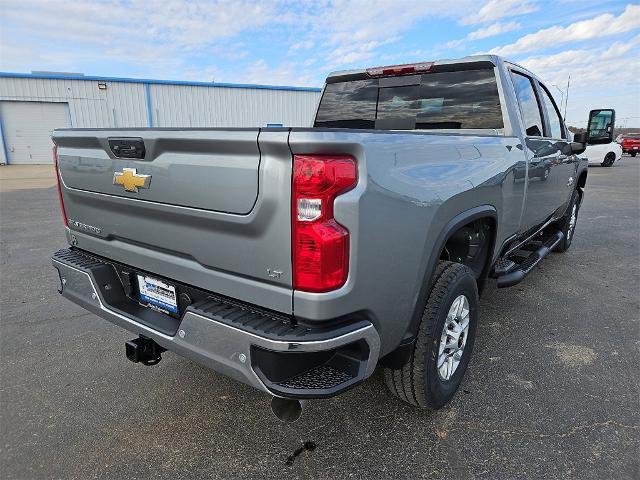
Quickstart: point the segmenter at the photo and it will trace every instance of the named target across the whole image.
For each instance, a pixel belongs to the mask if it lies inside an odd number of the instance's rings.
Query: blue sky
[[[640,5],[636,2],[598,0],[561,0],[551,1],[519,0],[350,0],[291,1],[201,0],[185,2],[174,0],[112,0],[92,1],[3,0],[0,12],[0,70],[18,72],[45,70],[76,72],[93,75],[310,86],[321,86],[326,75],[333,70],[459,57],[485,52],[498,53],[523,64],[563,91],[571,74],[567,119],[573,126],[585,123],[589,108],[615,107],[619,125],[640,126]],[[554,95],[560,104],[563,95],[553,86]]]

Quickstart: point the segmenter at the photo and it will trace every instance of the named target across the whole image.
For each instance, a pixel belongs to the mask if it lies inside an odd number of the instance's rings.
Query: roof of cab
[[[480,55],[473,55],[455,59],[442,59],[433,61],[435,66],[464,63],[485,62],[490,62],[497,66],[501,62],[505,61],[503,58],[496,55],[484,54]],[[368,67],[366,68],[349,70],[335,71],[330,73],[327,78],[339,76],[339,77],[355,75],[364,73]],[[423,63],[421,62],[410,62],[413,63]]]

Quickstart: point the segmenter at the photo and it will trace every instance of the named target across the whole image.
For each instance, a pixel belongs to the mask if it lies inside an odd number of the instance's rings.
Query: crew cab
[[[588,143],[610,143],[614,119],[612,110],[591,111],[588,131],[571,139],[548,87],[529,70],[495,56],[477,56],[460,59],[337,72],[327,78],[313,128],[62,129],[53,133],[60,200],[68,244],[51,259],[60,276],[59,291],[64,297],[137,336],[125,345],[129,360],[147,365],[157,364],[168,349],[274,396],[274,410],[284,420],[299,416],[301,400],[334,396],[364,381],[380,365],[391,393],[417,407],[439,408],[452,398],[469,363],[480,313],[478,297],[489,277],[501,288],[519,284],[550,251],[564,252],[570,248],[587,178],[587,161],[580,156]]]

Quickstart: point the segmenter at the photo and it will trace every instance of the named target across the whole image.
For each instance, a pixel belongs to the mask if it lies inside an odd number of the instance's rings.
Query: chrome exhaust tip
[[[277,397],[273,397],[271,401],[271,410],[276,417],[283,422],[292,423],[296,421],[301,417],[304,407],[304,401],[300,400]]]

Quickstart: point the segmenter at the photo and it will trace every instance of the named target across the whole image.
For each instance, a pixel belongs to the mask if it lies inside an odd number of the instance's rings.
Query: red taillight
[[[340,194],[354,187],[357,182],[357,168],[355,160],[349,156],[319,155],[294,155],[292,189],[292,231],[293,283],[295,289],[311,292],[324,292],[338,288],[346,282],[349,262],[349,231],[334,220],[334,200]]]
[[[371,77],[376,77],[400,75],[405,75],[415,73],[422,73],[430,71],[435,63],[433,62],[420,62],[422,63],[396,65],[370,68],[366,69],[366,73]]]
[[[53,145],[53,154],[55,170],[57,183],[57,188],[60,206],[63,219],[65,226],[68,226],[68,220],[64,204],[62,193],[61,181],[58,163],[57,145]]]

